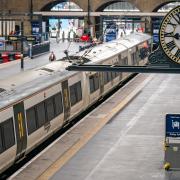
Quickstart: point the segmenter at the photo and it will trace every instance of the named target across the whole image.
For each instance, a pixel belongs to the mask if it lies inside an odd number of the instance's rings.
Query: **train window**
[[[112,76],[111,72],[105,72],[104,75],[104,84],[106,84],[112,80]]]
[[[110,82],[112,79],[112,72],[108,72],[108,78]]]
[[[82,95],[81,82],[78,82],[76,86],[77,86],[77,100],[80,101],[82,100]]]
[[[98,89],[99,87],[99,77],[97,73],[96,74],[90,77],[89,76],[90,89],[90,93],[92,93]]]
[[[72,106],[78,102],[82,100],[82,95],[81,82],[79,81],[80,82],[73,84],[75,85],[70,86],[70,92],[71,106]]]
[[[92,75],[91,77],[89,77],[90,91],[90,93],[93,93],[94,91],[94,79]]]
[[[111,72],[111,75],[112,79],[115,79],[116,75],[115,77],[115,72]]]
[[[99,77],[97,73],[96,74],[94,80],[95,88],[95,92],[98,88],[99,90]]]
[[[0,128],[0,153],[4,152],[3,151],[3,146],[2,133],[2,132]]]
[[[46,105],[47,119],[48,121],[52,120],[55,116],[54,107],[53,98],[52,97],[46,100]]]
[[[10,148],[11,147],[15,144],[14,130],[13,123],[13,119],[11,118],[2,123],[3,136],[4,142],[4,146],[5,150]]]
[[[45,104],[46,103],[43,102],[39,103],[36,107],[37,117],[38,127],[42,127],[45,123],[46,122],[45,111]]]
[[[56,116],[57,116],[63,112],[62,98],[62,97],[61,93],[59,93],[55,95],[54,98],[55,106],[55,110]]]
[[[104,84],[107,84],[109,82],[108,79],[108,72],[104,72]]]
[[[35,113],[35,107],[33,107],[31,108],[26,111],[27,123],[28,131],[28,135],[29,135],[34,132],[37,128],[37,125]]]
[[[128,65],[128,58],[126,57],[124,58],[123,58],[120,64],[121,65]]]
[[[72,87],[70,87],[70,95],[71,105],[72,107],[75,103],[76,105],[76,98],[75,89]]]
[[[135,65],[136,63],[136,53],[132,53],[131,55],[132,65]]]

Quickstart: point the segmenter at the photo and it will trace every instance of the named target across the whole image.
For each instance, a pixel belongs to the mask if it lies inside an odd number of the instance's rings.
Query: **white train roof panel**
[[[65,60],[63,61],[57,61],[53,62],[41,67],[23,72],[20,73],[12,77],[7,78],[3,80],[0,80],[0,108],[2,108],[21,99],[30,95],[45,88],[62,80],[64,80],[73,75],[77,73],[81,73],[83,72],[68,71],[64,69],[70,64],[72,64]],[[120,53],[128,50],[127,46],[129,47],[141,43],[146,40],[150,39],[150,36],[148,35],[138,33],[134,33],[127,37],[122,39],[120,39],[94,47],[88,50],[78,53],[73,57],[76,59],[71,62],[78,62],[82,55],[84,54],[85,59],[91,60],[87,63],[100,63],[107,59],[119,54]]]

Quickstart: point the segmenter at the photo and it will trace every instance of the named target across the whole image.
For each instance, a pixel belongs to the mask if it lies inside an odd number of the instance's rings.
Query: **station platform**
[[[9,77],[13,75],[21,72],[24,71],[42,66],[49,63],[49,58],[50,52],[47,52],[47,53],[36,57],[32,59],[28,58],[28,57],[24,59],[24,68],[22,71],[21,66],[21,61],[19,60],[14,61],[6,63],[0,64],[0,79],[3,79]],[[51,38],[50,45],[50,51],[52,51],[55,53],[56,57],[56,59],[60,59],[64,57],[65,57],[64,50],[66,50],[68,49],[70,55],[74,54],[79,51],[79,46],[83,46],[87,43],[79,42],[66,42],[68,41],[57,43],[55,38]]]
[[[43,180],[47,179],[56,180],[110,180],[108,179],[117,180],[180,180],[180,171],[165,171],[163,167],[164,165],[164,151],[165,117],[166,113],[180,113],[180,99],[180,76],[167,74],[139,74],[125,86],[88,115],[61,137],[48,147],[40,154],[23,167],[8,179],[17,180],[30,180],[34,179]]]

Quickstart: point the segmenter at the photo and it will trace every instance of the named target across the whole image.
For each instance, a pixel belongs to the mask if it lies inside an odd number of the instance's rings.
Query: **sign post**
[[[180,159],[180,114],[168,114],[166,115],[165,130],[165,148],[164,167],[166,170],[173,169],[180,169],[180,161],[176,160],[179,159]]]
[[[24,31],[23,27],[23,23],[21,20],[21,69],[24,69],[24,59],[23,55],[24,57],[23,52],[24,52],[23,47],[23,39]]]
[[[28,36],[24,36],[22,32],[20,36],[18,35],[11,35],[7,37],[8,39],[8,41],[12,41],[15,42],[20,41],[21,43],[21,57],[20,55],[21,59],[21,69],[25,68],[24,67],[24,61],[23,52],[24,54],[23,43],[25,41],[32,42],[36,42],[36,36],[32,35]],[[30,58],[32,58],[32,45],[30,45],[30,50],[29,48],[30,52]]]

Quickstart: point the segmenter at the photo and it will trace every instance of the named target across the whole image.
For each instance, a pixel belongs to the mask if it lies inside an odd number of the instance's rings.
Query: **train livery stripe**
[[[63,99],[64,111],[64,121],[66,121],[70,115],[70,106],[69,91],[68,84],[68,80],[64,81],[62,83],[62,95]]]
[[[17,155],[16,159],[18,159],[22,157],[23,157],[25,151],[27,147],[27,138],[26,127],[25,120],[24,107],[24,103],[22,102],[19,103],[13,106],[14,114],[15,123],[16,133],[17,149],[16,155]]]

